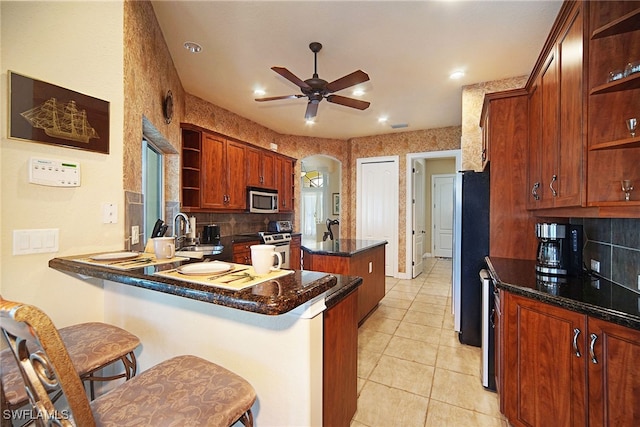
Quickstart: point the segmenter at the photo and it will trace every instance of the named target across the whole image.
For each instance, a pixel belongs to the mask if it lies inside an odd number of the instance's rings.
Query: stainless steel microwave
[[[278,213],[278,194],[277,190],[268,189],[253,187],[247,187],[247,205],[249,212],[256,213]]]

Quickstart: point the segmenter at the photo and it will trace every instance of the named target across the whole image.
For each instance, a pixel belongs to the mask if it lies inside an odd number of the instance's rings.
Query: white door
[[[453,247],[454,207],[454,183],[455,175],[451,174],[432,175],[433,189],[432,195],[433,203],[433,233],[432,237],[433,243],[433,255],[439,257],[444,257],[451,258]]]
[[[413,245],[412,268],[412,277],[418,276],[423,270],[423,256],[425,252],[425,201],[425,166],[422,160],[416,160],[413,162],[412,177],[412,184],[413,194],[412,205],[413,211],[412,215],[413,221],[412,229]]]
[[[388,242],[385,248],[385,276],[396,276],[398,263],[397,256],[398,240],[397,236],[398,222],[398,195],[399,177],[398,156],[357,159],[357,200],[356,209],[357,213],[356,238],[366,240],[384,240]]]

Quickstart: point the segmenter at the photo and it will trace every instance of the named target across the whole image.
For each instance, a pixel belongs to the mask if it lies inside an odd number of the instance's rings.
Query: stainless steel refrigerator
[[[459,335],[459,341],[464,344],[480,347],[482,338],[482,287],[479,278],[479,271],[486,267],[485,258],[489,253],[489,173],[487,165],[486,172],[462,171],[462,179],[461,216],[459,297],[455,309],[460,316]]]

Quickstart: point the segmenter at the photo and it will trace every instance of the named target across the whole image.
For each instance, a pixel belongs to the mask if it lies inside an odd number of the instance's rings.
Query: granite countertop
[[[321,242],[310,243],[305,243],[301,246],[302,250],[312,254],[349,257],[361,252],[365,251],[378,246],[382,246],[387,244],[388,241],[348,239],[339,239],[335,240],[329,240]]]
[[[228,307],[246,311],[268,315],[279,315],[290,311],[326,292],[325,306],[329,307],[335,304],[362,283],[362,277],[337,275],[318,272],[297,270],[293,273],[277,279],[237,291],[154,275],[155,272],[175,269],[181,265],[191,261],[182,261],[123,270],[101,265],[89,264],[75,260],[85,258],[93,254],[56,258],[49,260],[49,267],[64,272],[73,273],[120,283]]]
[[[486,258],[492,276],[497,283],[497,287],[506,291],[587,315],[634,329],[640,330],[640,294],[622,286],[599,277],[586,274],[580,277],[563,277],[561,282],[553,282],[536,275],[534,260],[521,260],[491,257]]]

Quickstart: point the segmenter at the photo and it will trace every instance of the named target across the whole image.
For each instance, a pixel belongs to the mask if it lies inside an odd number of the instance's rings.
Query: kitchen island
[[[360,324],[376,307],[385,294],[385,247],[387,241],[348,239],[338,239],[312,243],[306,243],[302,244],[303,260],[303,269],[338,274],[361,276],[364,280],[358,290],[358,320]]]
[[[49,267],[87,280],[92,286],[102,286],[105,292],[104,321],[119,326],[139,336],[142,342],[137,359],[141,371],[175,355],[194,354],[220,364],[247,379],[256,390],[258,397],[253,409],[256,425],[323,425],[323,312],[328,305],[337,306],[361,284],[362,278],[307,271],[296,271],[277,279],[236,291],[168,277],[160,274],[176,269],[187,260],[120,270],[108,265],[95,265],[80,261],[89,255],[74,257],[54,258],[49,263]]]

